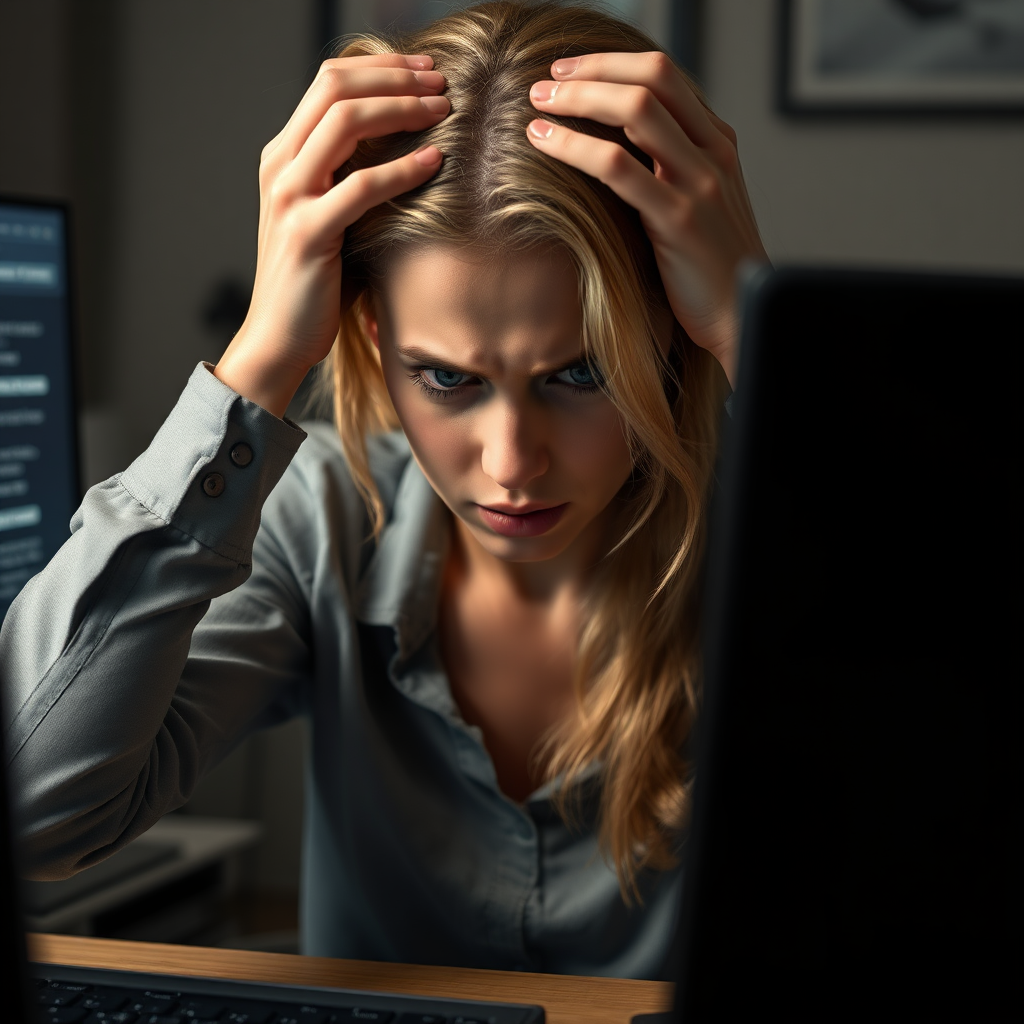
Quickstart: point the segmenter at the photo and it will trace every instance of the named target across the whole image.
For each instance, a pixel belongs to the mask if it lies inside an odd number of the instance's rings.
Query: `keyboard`
[[[357,1024],[542,1024],[545,1015],[542,1007],[496,1002],[483,1002],[302,986],[293,986],[100,969],[31,964],[30,969],[38,1020],[47,1024]]]

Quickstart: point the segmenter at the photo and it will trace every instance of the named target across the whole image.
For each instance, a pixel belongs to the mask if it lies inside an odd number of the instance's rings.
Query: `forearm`
[[[301,432],[280,422],[268,431],[267,416],[223,389],[207,370],[201,368],[152,445],[125,473],[91,489],[73,522],[73,535],[43,572],[29,583],[9,611],[0,639],[0,667],[5,689],[6,739],[14,799],[33,874],[61,876],[124,844],[186,798],[212,758],[222,755],[241,719],[255,710],[182,685],[193,631],[213,599],[240,586],[250,576],[252,547],[263,503],[301,439]],[[243,467],[230,454],[240,442],[249,446],[253,458]],[[221,477],[218,487],[208,484],[211,474]]]

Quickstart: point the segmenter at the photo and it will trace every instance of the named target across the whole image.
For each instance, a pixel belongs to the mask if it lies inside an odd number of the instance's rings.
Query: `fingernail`
[[[424,71],[418,71],[414,72],[414,76],[417,81],[426,87],[435,88],[444,84],[444,78],[440,73],[432,70],[426,70]]]
[[[530,132],[537,138],[542,139],[550,138],[555,126],[542,119],[536,119],[531,121],[528,127]]]
[[[422,148],[414,153],[414,158],[416,162],[424,166],[429,166],[435,164],[440,160],[442,155],[440,151],[436,146],[429,145]]]
[[[560,75],[568,76],[574,73],[578,68],[580,61],[580,57],[569,58],[561,59],[553,65],[553,72]]]
[[[413,55],[406,58],[410,67],[418,69],[431,69],[433,65],[433,59],[427,55]]]
[[[560,83],[537,82],[531,89],[531,97],[539,102],[549,101],[553,100],[558,89]]]
[[[448,100],[441,96],[424,96],[419,98],[420,103],[430,112],[436,114],[447,114],[450,109],[450,104]]]

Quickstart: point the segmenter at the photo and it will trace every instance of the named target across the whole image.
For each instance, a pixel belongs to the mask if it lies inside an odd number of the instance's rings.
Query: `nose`
[[[505,490],[513,491],[522,489],[546,472],[549,466],[547,435],[543,418],[538,412],[522,408],[508,402],[495,403],[491,415],[483,426],[481,461],[483,472]]]

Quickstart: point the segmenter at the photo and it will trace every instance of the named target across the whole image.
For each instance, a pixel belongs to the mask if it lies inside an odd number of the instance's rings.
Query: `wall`
[[[34,3],[16,5],[6,0],[0,7],[0,188],[20,194],[66,195],[69,181],[67,126],[67,94],[66,25],[59,0],[38,0]]]
[[[109,381],[110,429],[86,454],[89,475],[99,479],[123,466],[148,443],[199,359],[217,360],[227,339],[205,325],[203,312],[221,282],[234,281],[244,290],[251,286],[255,263],[258,204],[257,172],[261,148],[281,129],[303,91],[313,54],[309,4],[282,4],[267,0],[211,4],[197,0],[168,4],[150,1],[120,4],[117,105],[111,112],[118,124],[118,143],[110,159],[118,193],[110,270],[118,292],[109,320],[105,367]]]
[[[1007,118],[814,120],[802,121],[784,118],[774,110],[778,0],[705,0],[702,76],[714,108],[738,132],[742,164],[768,251],[775,261],[861,263],[881,265],[1024,272],[1024,117]]]

